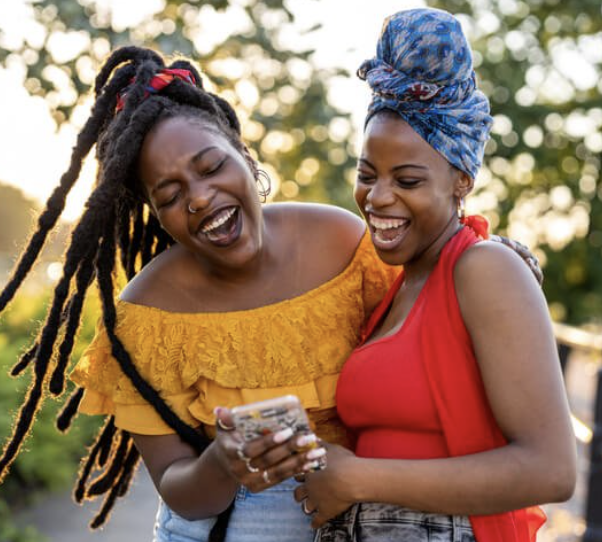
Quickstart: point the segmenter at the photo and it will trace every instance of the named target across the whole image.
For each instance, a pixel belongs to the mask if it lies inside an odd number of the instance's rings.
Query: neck
[[[411,260],[404,264],[405,282],[407,286],[411,286],[422,283],[425,281],[435,266],[443,248],[446,244],[459,230],[462,226],[456,214],[457,213],[453,213],[449,221],[433,241],[432,241],[417,255]]]

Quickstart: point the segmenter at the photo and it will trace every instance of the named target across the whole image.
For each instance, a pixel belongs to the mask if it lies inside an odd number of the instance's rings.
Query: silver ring
[[[245,445],[245,441],[241,441],[236,448],[236,452],[239,459],[243,461],[248,471],[252,473],[257,473],[260,469],[255,467],[250,464],[251,460],[248,456],[246,456],[243,449]]]
[[[244,452],[245,441],[241,441],[237,446],[236,451],[238,458],[243,461],[246,462],[250,461],[250,459]]]
[[[198,209],[194,210],[192,208],[189,202],[188,207],[188,209],[189,213],[194,214],[196,214],[198,211]]]
[[[304,498],[302,501],[302,510],[305,515],[311,515],[313,512],[307,509],[307,498]]]
[[[269,475],[267,470],[264,470],[262,474],[262,477],[264,481],[266,484],[270,484],[271,482]]]
[[[248,459],[244,460],[245,465],[248,471],[252,473],[256,473],[259,472],[260,469],[253,466],[250,463],[251,460],[247,458]]]
[[[217,426],[224,431],[229,432],[229,431],[233,431],[236,428],[233,426],[229,426],[225,425],[221,419],[219,418],[218,417],[216,422]]]

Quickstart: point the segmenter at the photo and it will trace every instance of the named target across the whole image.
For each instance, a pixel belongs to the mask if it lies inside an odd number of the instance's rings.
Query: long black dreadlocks
[[[174,242],[145,207],[145,197],[141,190],[136,171],[137,159],[145,136],[158,121],[177,116],[194,118],[225,136],[239,151],[243,149],[238,118],[232,107],[223,99],[204,90],[200,74],[190,62],[181,59],[167,66],[161,56],[152,50],[125,46],[111,54],[95,80],[95,102],[90,116],[78,137],[69,165],[39,218],[37,227],[0,296],[0,312],[8,305],[33,266],[49,233],[56,224],[64,208],[67,195],[79,176],[83,161],[95,144],[99,168],[97,183],[86,204],[84,212],[72,232],[64,260],[63,274],[56,287],[46,319],[33,345],[21,357],[10,373],[16,376],[33,364],[33,379],[17,417],[12,434],[0,456],[0,481],[4,478],[33,424],[35,415],[43,400],[46,382],[51,395],[58,396],[64,393],[66,372],[80,323],[83,303],[90,285],[96,280],[101,296],[103,322],[111,342],[113,355],[143,398],[154,407],[161,417],[182,439],[201,453],[210,442],[207,437],[179,419],[157,392],[141,376],[115,332],[116,322],[113,279],[117,255],[129,281],[142,266]],[[74,492],[76,502],[105,494],[102,506],[90,525],[94,529],[105,523],[117,499],[126,493],[140,458],[131,435],[115,426],[114,418],[109,416],[83,462]],[[189,70],[194,76],[194,84],[175,77],[165,88],[149,96],[147,89],[154,76],[164,68]],[[66,432],[76,414],[84,390],[76,387],[57,418],[57,428]],[[223,540],[231,508],[221,514],[211,534],[210,541]],[[116,113],[116,105],[126,92],[123,109]]]

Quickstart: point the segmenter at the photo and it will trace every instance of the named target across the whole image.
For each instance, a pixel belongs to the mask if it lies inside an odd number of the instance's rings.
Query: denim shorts
[[[392,541],[409,542],[476,542],[469,519],[465,516],[453,516],[419,512],[406,508],[393,505],[377,503],[361,503],[353,506],[348,510],[330,521],[316,532],[314,542],[388,542]]]
[[[303,514],[299,503],[294,500],[293,491],[298,484],[292,478],[259,493],[254,494],[242,487],[237,492],[234,509],[231,515],[227,531],[226,542],[312,542],[315,533],[311,528],[311,518]],[[193,521],[189,521],[179,516],[161,501],[159,507],[154,534],[154,542],[206,542],[216,518]]]

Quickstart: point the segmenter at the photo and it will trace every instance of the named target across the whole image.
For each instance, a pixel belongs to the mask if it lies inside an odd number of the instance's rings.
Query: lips
[[[222,247],[228,246],[235,242],[240,236],[242,229],[242,220],[239,206],[227,206],[218,209],[203,219],[200,224],[197,231],[214,245]]]
[[[211,214],[210,216],[205,218],[202,222],[200,226],[200,231],[206,234],[218,228],[225,223],[233,216],[236,211],[236,207],[233,206],[220,209]]]
[[[376,248],[382,250],[390,250],[396,248],[404,239],[411,222],[409,219],[400,217],[389,217],[377,216],[368,212],[368,222],[371,230],[373,242]]]

